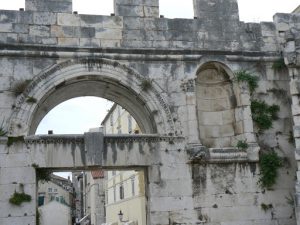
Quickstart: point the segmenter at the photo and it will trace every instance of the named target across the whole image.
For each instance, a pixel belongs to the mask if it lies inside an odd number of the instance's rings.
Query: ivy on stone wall
[[[252,100],[251,102],[251,106],[252,118],[256,125],[257,125],[259,132],[272,128],[273,121],[277,119],[278,119],[278,113],[280,109],[281,108],[277,105],[273,104],[274,105],[269,105],[264,101],[256,100]]]
[[[8,137],[7,145],[8,147],[12,145],[13,143],[18,142],[24,142],[24,136],[18,136],[16,137]]]
[[[285,62],[284,63],[284,58],[281,58],[279,59],[273,63],[272,68],[277,71],[281,71],[287,68]]]
[[[258,86],[258,77],[256,76],[254,76],[245,70],[241,70],[241,71],[236,72],[236,78],[238,82],[247,82],[247,83],[249,87],[250,93],[252,93]]]
[[[278,176],[278,170],[281,166],[282,168],[282,161],[276,152],[272,151],[273,152],[263,153],[260,156],[259,162],[260,168],[260,172],[258,184],[263,188],[271,188],[276,182],[276,180]]]

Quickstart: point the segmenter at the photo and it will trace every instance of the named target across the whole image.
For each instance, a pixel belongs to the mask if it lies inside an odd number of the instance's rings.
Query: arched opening
[[[15,110],[10,120],[10,135],[15,136],[29,135],[34,134],[39,123],[44,116],[53,108],[62,102],[72,98],[83,96],[92,96],[104,98],[114,102],[126,109],[136,120],[140,127],[142,133],[147,133],[174,134],[175,130],[173,117],[169,108],[163,97],[160,94],[162,91],[160,86],[125,66],[111,60],[102,59],[94,60],[79,59],[67,61],[53,66],[47,70],[42,72],[31,81],[21,96],[19,96],[15,106]]]
[[[142,87],[142,82],[147,80],[140,75],[120,64],[106,60],[100,60],[99,62],[92,61],[91,63],[72,61],[64,64],[56,65],[41,73],[34,79],[30,81],[30,83],[23,93],[18,99],[14,116],[11,120],[12,133],[18,133],[26,135],[31,134],[35,134],[38,126],[47,113],[60,104],[72,98],[88,96],[101,97],[117,103],[120,108],[125,110],[135,119],[142,133],[166,133],[171,130],[166,125],[174,120],[168,118],[168,109],[164,103],[164,99],[158,95],[159,91],[154,82],[149,85],[147,90]],[[93,174],[104,170],[104,178],[107,174],[107,183],[114,183],[114,185],[107,185],[107,191],[102,189],[106,194],[107,198],[100,200],[112,206],[119,206],[118,214],[116,207],[110,208],[105,206],[106,214],[112,218],[105,221],[120,223],[118,215],[121,208],[123,215],[123,221],[129,220],[135,222],[139,220],[138,224],[146,224],[148,202],[146,200],[147,191],[146,184],[148,182],[143,180],[147,178],[147,164],[135,164],[131,166],[121,164],[121,166],[98,167],[94,166],[90,171],[78,171],[78,168],[74,168],[76,173],[73,177],[80,180],[79,183],[86,182],[85,191],[79,190],[78,193],[85,193],[84,197],[92,194],[87,198],[92,199],[96,195],[106,196],[98,192],[103,180],[95,181]],[[91,206],[85,205],[85,213],[78,217],[85,220],[88,218],[95,221],[96,216],[95,211],[91,209]],[[38,194],[39,200],[45,200],[46,195],[50,196],[48,199],[53,195],[54,187],[49,187],[53,189],[46,188]],[[72,168],[64,165],[60,168],[55,167],[36,168],[36,171],[43,170],[53,171],[72,170]],[[135,207],[127,206],[128,199],[139,199],[140,203],[138,203],[140,211],[131,209]],[[143,213],[138,213],[140,219],[131,219],[135,213],[143,211]],[[134,127],[129,128],[129,124],[126,133],[134,133]],[[112,170],[128,170],[124,173],[120,171],[113,174]],[[57,201],[63,201],[58,195]],[[54,130],[54,135],[56,129],[52,127],[48,129]],[[125,119],[129,121],[129,117],[125,115]],[[118,135],[118,129],[114,129]],[[51,207],[55,208],[54,202]],[[29,102],[28,99],[33,100]],[[80,168],[83,170],[87,168]]]
[[[242,130],[237,127],[241,124],[236,122],[235,111],[238,104],[234,85],[229,75],[230,71],[223,66],[221,63],[211,62],[203,65],[198,71],[196,81],[197,107],[198,120],[200,137],[201,143],[208,147],[217,148],[232,147],[236,135],[242,133]]]
[[[146,225],[146,204],[145,171],[141,168],[132,169],[124,168],[112,168],[108,169],[100,167],[95,167],[91,170],[76,170],[62,172],[57,169],[49,168],[37,169],[37,171],[46,171],[50,173],[47,182],[38,176],[38,187],[37,191],[39,219],[41,225],[56,224],[92,224],[96,225],[107,224],[116,224],[120,223],[118,214],[122,211],[123,217],[123,221],[141,225]],[[65,101],[55,107],[43,118],[38,126],[36,134],[47,133],[50,129],[54,134],[78,134],[90,131],[101,131],[107,134],[115,134],[124,135],[140,133],[139,127],[135,120],[126,109],[115,103],[96,97],[80,97]],[[52,214],[56,214],[54,219]]]

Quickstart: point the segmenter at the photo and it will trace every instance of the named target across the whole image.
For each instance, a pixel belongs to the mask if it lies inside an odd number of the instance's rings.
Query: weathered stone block
[[[58,13],[57,16],[57,23],[58,25],[67,26],[80,26],[80,19],[79,15],[74,14]]]
[[[57,23],[57,15],[56,13],[46,12],[34,12],[33,15],[33,23],[36,25],[52,25]]]
[[[101,28],[97,28],[96,30],[95,37],[100,39],[104,39],[113,40],[120,39],[121,41],[122,37],[122,30],[118,29],[111,29]]]
[[[58,44],[64,46],[79,46],[79,38],[58,38]]]
[[[56,12],[63,12],[72,13],[72,0],[29,0],[25,0],[25,9],[31,11],[37,11]]]
[[[29,28],[29,35],[35,36],[48,37],[50,36],[50,27],[48,26],[31,25],[30,25]]]

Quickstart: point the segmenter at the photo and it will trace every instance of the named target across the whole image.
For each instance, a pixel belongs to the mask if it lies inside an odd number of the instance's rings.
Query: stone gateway
[[[104,169],[141,168],[145,171],[146,183],[146,197],[147,225],[200,224],[217,225],[300,225],[300,179],[299,175],[300,143],[300,14],[275,14],[273,22],[245,23],[239,20],[237,0],[194,0],[195,19],[168,19],[159,17],[159,0],[114,0],[115,12],[111,16],[83,15],[72,12],[72,0],[26,0],[26,10],[14,11],[0,10],[0,220],[0,225],[36,225],[36,173],[40,168],[55,169],[85,169],[100,167]],[[97,96],[113,101],[125,108],[137,120],[143,135],[104,135],[100,133],[87,133],[83,135],[34,135],[38,124],[48,112],[63,101],[80,96]],[[15,193],[23,193],[32,198],[18,206],[11,204],[9,200]]]

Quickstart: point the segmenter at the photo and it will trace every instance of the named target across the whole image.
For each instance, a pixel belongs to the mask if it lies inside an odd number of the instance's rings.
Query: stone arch
[[[115,102],[125,108],[136,119],[143,133],[154,133],[167,134],[174,133],[174,126],[172,116],[168,106],[161,95],[161,90],[153,80],[148,90],[143,90],[141,83],[150,81],[149,80],[126,66],[112,60],[104,59],[72,59],[55,65],[37,75],[27,87],[23,94],[18,97],[14,111],[10,121],[10,135],[15,136],[35,134],[34,133],[39,123],[46,114],[54,107],[62,102],[75,97],[86,96],[91,96],[102,97]],[[34,98],[37,103],[27,103],[28,96]]]
[[[197,71],[196,84],[196,98],[199,133],[200,139],[202,144],[208,147],[217,148],[232,147],[236,141],[236,136],[240,135],[244,133],[243,126],[243,120],[236,117],[241,105],[240,98],[240,89],[237,83],[233,82],[234,76],[233,72],[225,65],[219,62],[211,61],[203,64]]]

